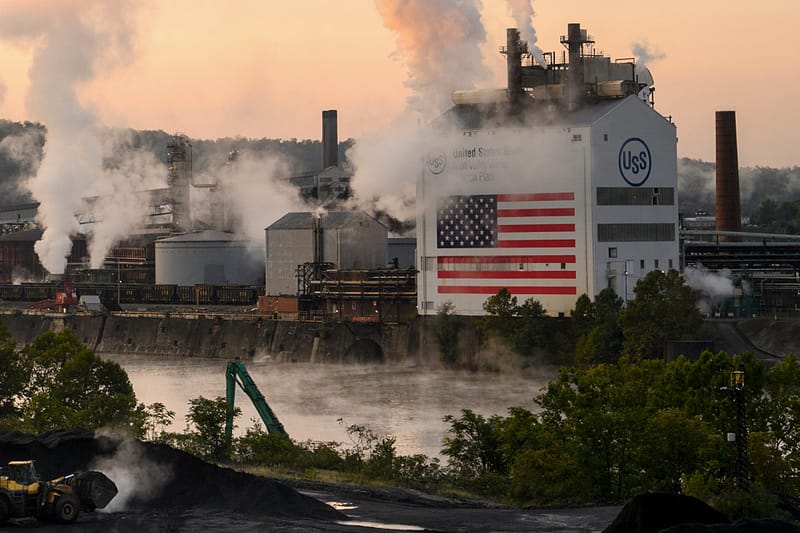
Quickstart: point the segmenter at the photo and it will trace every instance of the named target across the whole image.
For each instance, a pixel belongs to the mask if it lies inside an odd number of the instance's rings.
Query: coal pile
[[[101,470],[120,487],[120,494],[108,507],[112,511],[115,505],[124,505],[124,510],[153,510],[218,509],[256,516],[329,520],[343,520],[346,516],[321,502],[302,494],[279,482],[207,463],[189,454],[164,445],[127,440],[112,436],[97,435],[88,431],[77,430],[48,432],[37,436],[19,433],[0,433],[0,465],[12,460],[34,459],[41,478],[50,479],[69,473],[90,470]]]
[[[731,523],[725,516],[698,499],[678,494],[662,493],[649,493],[634,496],[623,508],[615,520],[602,533],[657,533],[667,528],[681,524],[727,524]]]

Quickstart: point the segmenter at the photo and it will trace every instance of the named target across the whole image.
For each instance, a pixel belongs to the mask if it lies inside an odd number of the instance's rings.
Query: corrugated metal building
[[[631,93],[605,97],[600,92],[604,86],[593,77],[575,82],[571,72],[602,61],[583,45],[591,42],[584,31],[570,25],[570,38],[562,37],[562,42],[570,44],[571,62],[546,69],[529,66],[521,80],[532,80],[529,92],[517,86],[518,101],[457,105],[430,127],[425,140],[424,167],[418,187],[418,201],[422,207],[417,222],[418,310],[423,314],[434,314],[444,301],[452,302],[460,315],[482,315],[484,301],[505,286],[521,302],[533,296],[552,314],[569,313],[580,294],[595,295],[608,286],[623,298],[632,299],[635,283],[650,271],[678,268],[678,230],[676,129],[669,119],[656,112],[646,95]],[[634,92],[641,88],[637,78],[630,80]],[[578,90],[567,89],[566,82],[581,84]],[[508,50],[516,46],[510,37]]]
[[[266,295],[297,295],[297,268],[305,263],[330,263],[335,270],[366,270],[386,267],[388,229],[378,221],[364,212],[352,211],[335,211],[326,213],[316,219],[311,212],[295,212],[286,214],[266,229]]]
[[[230,233],[207,230],[157,240],[155,244],[155,256],[156,284],[192,285],[197,284],[232,285],[259,285],[263,283],[262,256],[249,247],[247,241],[239,240]]]

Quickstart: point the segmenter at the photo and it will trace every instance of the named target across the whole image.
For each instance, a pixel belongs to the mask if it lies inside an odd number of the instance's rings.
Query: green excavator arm
[[[225,441],[229,451],[232,443],[233,417],[235,406],[235,394],[237,385],[248,395],[260,416],[269,434],[281,434],[289,437],[283,426],[252,379],[241,361],[236,360],[228,362],[226,370],[226,391],[227,407],[225,431]]]

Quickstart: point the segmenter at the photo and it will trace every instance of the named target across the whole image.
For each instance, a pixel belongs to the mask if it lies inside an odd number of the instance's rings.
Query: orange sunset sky
[[[117,61],[101,62],[77,88],[80,104],[94,111],[104,125],[183,132],[198,139],[231,136],[320,139],[322,109],[338,109],[340,140],[387,127],[403,110],[410,91],[404,85],[409,70],[397,48],[396,34],[388,30],[373,0],[172,0],[141,2],[117,1],[119,19],[129,19],[134,29],[131,54]],[[580,22],[596,40],[597,48],[613,58],[632,57],[633,43],[642,42],[661,58],[648,63],[655,80],[656,110],[672,117],[678,128],[678,155],[714,161],[714,111],[731,108],[737,112],[740,163],[744,166],[794,166],[800,164],[799,104],[800,70],[796,63],[800,22],[800,3],[796,0],[764,0],[755,3],[736,0],[697,0],[643,1],[536,0],[534,24],[543,51],[562,50],[558,40],[569,22]],[[59,9],[84,10],[93,2],[74,0],[3,0],[0,4],[0,65],[0,117],[13,120],[41,120],[25,106],[33,57],[45,37],[19,36],[13,28],[24,28],[25,21],[1,20],[15,10],[38,10],[43,17]],[[484,0],[480,11],[487,38],[480,49],[493,78],[482,85],[501,87],[505,85],[505,64],[497,49],[505,43],[505,28],[515,26],[505,0]]]

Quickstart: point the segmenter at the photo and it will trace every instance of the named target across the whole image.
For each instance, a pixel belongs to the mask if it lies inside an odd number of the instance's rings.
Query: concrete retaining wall
[[[88,347],[102,353],[126,353],[220,358],[229,359],[237,357],[244,359],[267,355],[283,360],[325,362],[399,362],[415,356],[418,342],[415,324],[400,324],[386,325],[301,322],[268,320],[263,317],[227,317],[223,315],[200,315],[175,317],[168,314],[148,313],[115,314],[108,317],[81,315],[27,314],[23,312],[11,312],[0,317],[19,347],[31,342],[39,335],[49,330],[58,331],[68,328]]]

